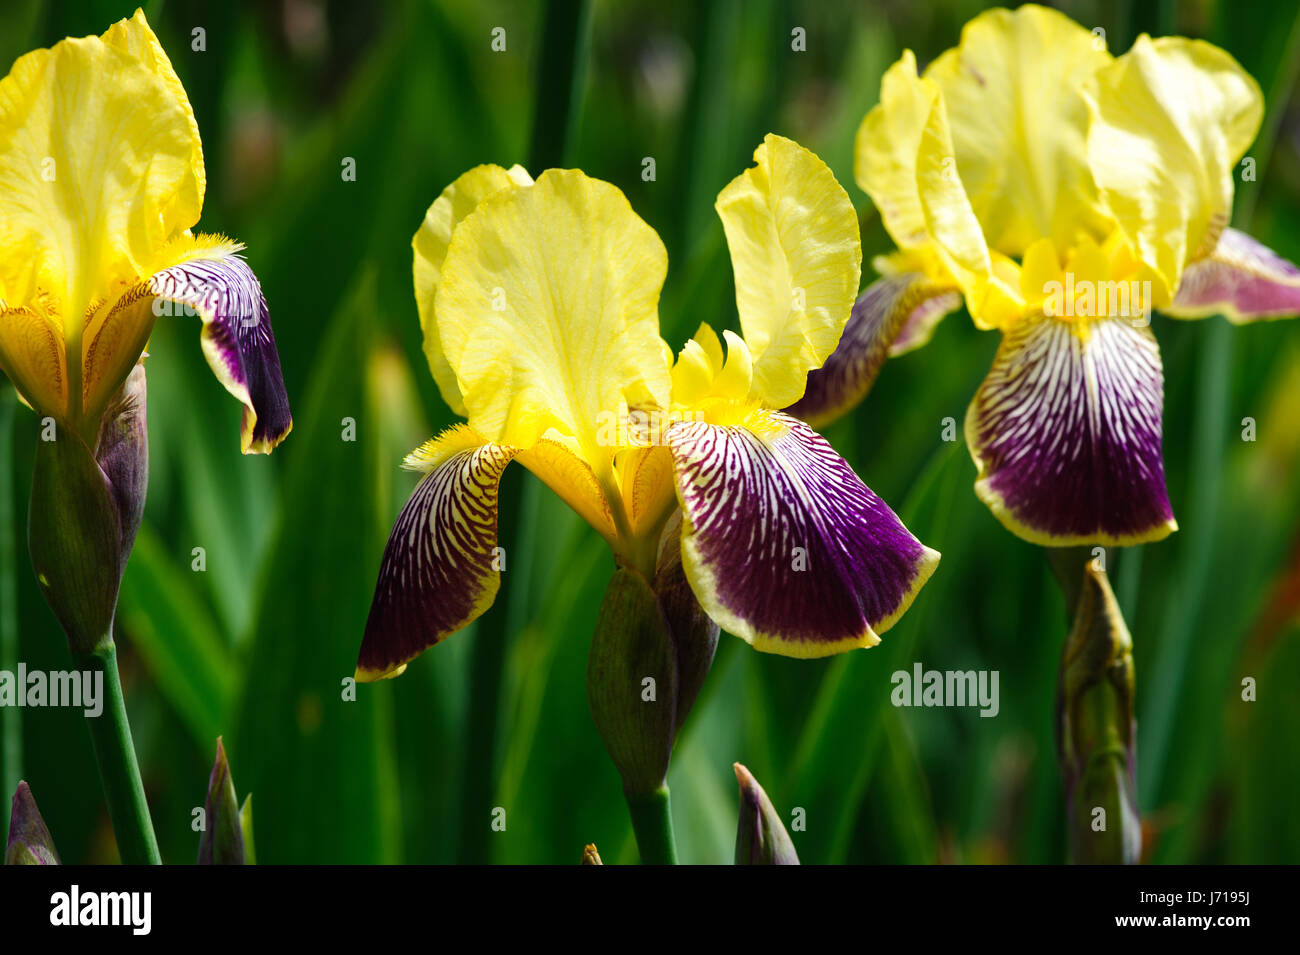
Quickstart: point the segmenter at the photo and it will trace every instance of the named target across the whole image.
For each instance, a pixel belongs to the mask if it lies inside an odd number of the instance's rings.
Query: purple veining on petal
[[[1185,270],[1172,306],[1166,310],[1170,316],[1194,318],[1221,312],[1235,323],[1265,318],[1289,317],[1300,314],[1300,269],[1245,233],[1229,228],[1224,230],[1213,253],[1209,256],[1193,263]]]
[[[875,643],[872,629],[884,630],[901,614],[933,568],[937,555],[925,548],[819,435],[804,423],[777,411],[750,418],[757,430],[692,422],[672,427],[667,438],[675,459],[678,487],[691,530],[683,535],[684,556],[693,564],[691,578],[697,590],[706,584],[712,593],[698,593],[705,608],[730,618],[718,621],[760,648],[802,656],[817,656],[848,648],[849,642]]]
[[[386,546],[358,660],[358,678],[375,679],[391,675],[414,657],[474,620],[491,605],[499,586],[499,566],[496,558],[498,489],[500,478],[515,451],[498,445],[488,444],[454,453],[425,476],[399,515]]]
[[[1078,327],[1056,318],[1025,318],[1006,333],[991,370],[967,411],[966,438],[980,471],[976,491],[1012,531],[1033,542],[1047,544],[1130,543],[1161,538],[1173,530],[1173,516],[1166,489],[1162,455],[1163,376],[1158,346],[1151,330],[1122,319],[1106,319]]]
[[[192,307],[204,321],[203,346],[210,365],[228,390],[245,404],[243,427],[243,451],[269,452],[286,436],[293,425],[268,308],[258,280],[245,261],[234,253],[212,258],[195,258],[157,273],[149,281],[154,295]]]
[[[804,396],[786,411],[817,427],[847,413],[867,395],[887,357],[911,350],[925,343],[942,317],[961,305],[960,294],[936,286],[919,273],[904,273],[879,279],[870,285],[857,300],[836,349],[823,366],[810,372]]]

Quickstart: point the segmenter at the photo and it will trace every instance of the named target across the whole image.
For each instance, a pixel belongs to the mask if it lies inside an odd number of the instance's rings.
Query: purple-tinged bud
[[[14,795],[7,843],[4,860],[4,865],[57,865],[61,863],[52,838],[26,782],[20,780]]]
[[[679,731],[696,699],[712,665],[719,638],[719,627],[702,609],[687,578],[682,564],[680,537],[681,518],[678,510],[664,532],[654,583],[654,588],[674,645],[678,677],[675,723]]]
[[[244,813],[240,811],[222,739],[218,737],[216,755],[205,802],[205,823],[197,859],[199,865],[249,865],[245,841],[245,814],[251,830],[251,802],[245,801]]]
[[[799,861],[794,846],[788,833],[766,793],[746,768],[739,762],[733,765],[740,788],[740,806],[735,861],[736,865],[798,865]]]

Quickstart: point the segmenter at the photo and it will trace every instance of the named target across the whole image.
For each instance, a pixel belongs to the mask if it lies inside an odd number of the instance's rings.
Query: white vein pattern
[[[149,279],[150,292],[159,297],[191,307],[200,314],[204,323],[204,349],[210,363],[227,388],[245,404],[245,431],[254,447],[263,448],[276,444],[290,429],[291,418],[267,303],[255,274],[239,255],[229,254],[218,257],[193,259],[159,272]]]
[[[981,470],[976,492],[1005,520],[1006,516],[1044,540],[1105,543],[1153,533],[1172,522],[1161,452],[1163,377],[1158,345],[1149,328],[1118,317],[1094,321],[1079,334],[1069,321],[1042,316],[1025,319],[1006,332],[992,368],[968,410],[966,430],[971,452]]]
[[[904,609],[932,564],[929,553],[821,437],[802,422],[779,412],[767,412],[756,431],[694,422],[673,426],[667,437],[674,456],[679,490],[690,529],[683,532],[683,553],[698,588],[705,585],[721,606],[719,624],[761,648],[766,643],[802,644],[799,655],[819,655],[843,649],[843,641],[876,642],[871,628],[884,629]]]

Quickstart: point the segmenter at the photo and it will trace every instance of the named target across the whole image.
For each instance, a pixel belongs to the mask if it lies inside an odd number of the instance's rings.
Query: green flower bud
[[[1136,793],[1136,723],[1134,713],[1134,672],[1131,638],[1105,574],[1089,560],[1081,570],[1082,583],[1061,665],[1057,706],[1057,748],[1065,784],[1072,859],[1084,863],[1137,863],[1141,852],[1141,830]]]
[[[137,365],[109,406],[93,451],[76,432],[57,425],[52,439],[38,441],[29,514],[29,549],[40,588],[65,632],[74,656],[83,656],[110,646],[120,582],[143,512],[148,466],[147,437],[145,429],[145,381],[143,365]]]
[[[20,781],[13,797],[10,823],[4,865],[57,865],[61,864],[51,836],[26,782]]]
[[[620,567],[611,578],[599,614],[588,660],[588,700],[595,725],[629,793],[649,793],[664,785],[676,729],[677,669],[673,643],[654,592],[640,573]]]
[[[736,865],[798,865],[799,861],[792,841],[780,818],[764,790],[745,767],[737,762],[733,766],[740,788],[740,806],[735,861]]]
[[[702,610],[683,571],[680,553],[680,518],[676,516],[661,535],[660,552],[652,586],[638,571],[620,566],[609,583],[593,637],[588,668],[588,699],[596,726],[622,777],[626,793],[647,795],[663,787],[675,738],[699,692],[714,658],[720,629]]]
[[[219,737],[205,805],[205,827],[201,838],[198,859],[199,865],[243,865],[249,862],[246,852],[245,823],[251,831],[251,803],[246,800],[244,810],[240,811],[222,739]]]

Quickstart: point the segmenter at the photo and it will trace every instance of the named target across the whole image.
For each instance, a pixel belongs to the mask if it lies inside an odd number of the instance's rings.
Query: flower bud
[[[246,853],[245,829],[251,829],[251,799],[246,801],[241,813],[222,740],[219,736],[205,804],[205,827],[201,838],[198,859],[199,865],[243,865],[251,862]]]
[[[676,729],[677,668],[673,644],[654,592],[640,574],[621,566],[611,578],[599,613],[588,660],[588,698],[593,719],[628,793],[649,793],[664,785]]]
[[[57,865],[61,864],[51,836],[26,782],[20,780],[13,798],[8,838],[4,860],[4,865]]]
[[[584,849],[581,861],[581,865],[604,865],[595,845],[596,844],[587,844]]]
[[[38,441],[29,514],[29,549],[40,588],[65,632],[74,656],[86,655],[110,645],[120,582],[143,513],[148,467],[147,436],[145,430],[145,382],[143,366],[135,366],[103,417],[93,452],[78,433],[58,425],[51,440]]]
[[[798,865],[799,861],[791,839],[780,818],[764,790],[742,764],[736,762],[733,766],[740,788],[740,806],[735,861],[736,865]]]
[[[1136,763],[1132,640],[1104,572],[1089,561],[1080,570],[1082,582],[1060,669],[1057,708],[1057,748],[1065,784],[1072,859],[1079,862],[1137,863],[1141,852],[1141,833],[1136,794]]]

